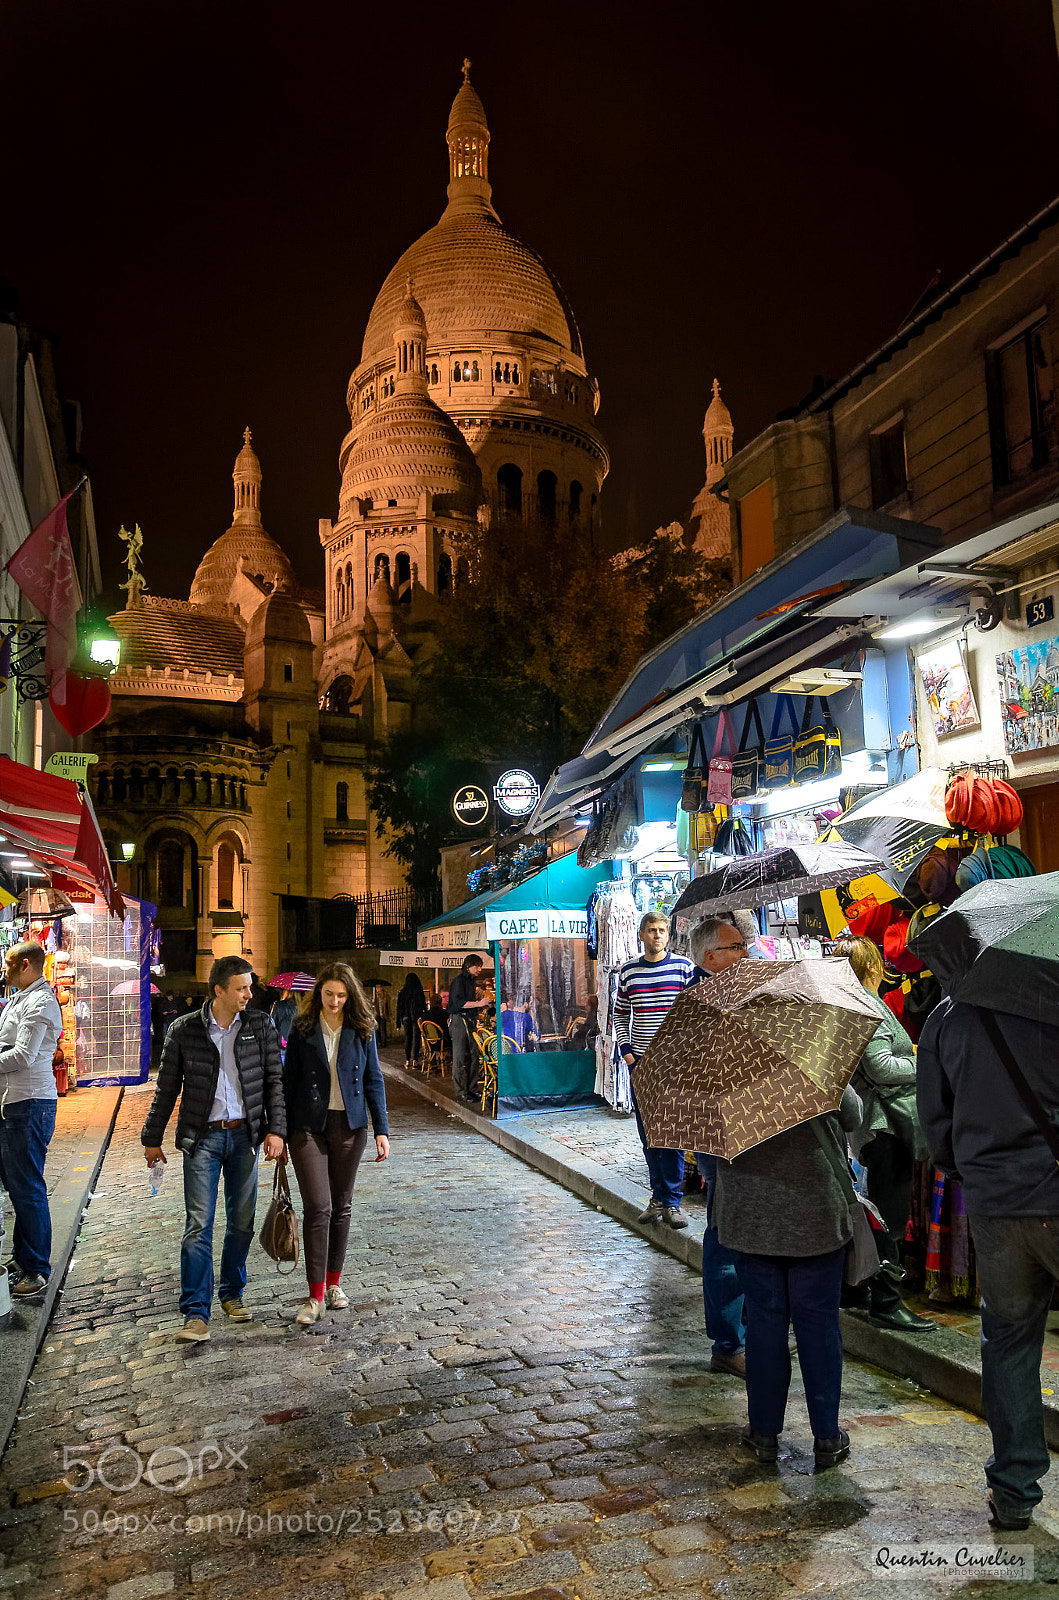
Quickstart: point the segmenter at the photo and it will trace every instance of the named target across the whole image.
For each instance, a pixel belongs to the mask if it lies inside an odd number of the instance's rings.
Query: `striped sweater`
[[[614,1010],[614,1028],[619,1051],[630,1050],[638,1057],[643,1053],[678,995],[691,981],[694,970],[693,963],[686,957],[668,952],[662,960],[649,963],[643,955],[627,963],[621,968]]]

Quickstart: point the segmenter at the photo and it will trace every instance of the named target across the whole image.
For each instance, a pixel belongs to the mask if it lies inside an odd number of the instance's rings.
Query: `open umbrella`
[[[634,1071],[634,1088],[650,1145],[696,1149],[730,1159],[797,1124],[836,1108],[862,1052],[881,1021],[877,1010],[846,961],[743,962],[680,993]]]
[[[869,797],[835,819],[827,835],[829,841],[843,840],[881,858],[884,863],[883,875],[902,891],[925,857],[941,838],[951,835],[954,829],[945,816],[944,799],[948,777],[942,768],[926,768],[908,780]]]
[[[1032,1020],[1059,1023],[1059,871],[1034,877],[994,879],[981,882],[962,894],[952,907],[929,922],[909,945],[936,976],[944,991],[956,1000],[978,1003]]]
[[[306,972],[294,971],[278,974],[269,980],[267,987],[296,992],[311,992],[315,986],[316,978]]]
[[[132,979],[121,982],[110,991],[111,996],[138,996],[140,992],[140,979]],[[151,982],[149,991],[152,996],[157,996],[162,992]]]
[[[764,851],[754,856],[735,860],[711,873],[692,881],[683,892],[673,909],[677,914],[694,908],[703,913],[713,914],[725,910],[750,909],[864,877],[882,870],[882,861],[860,849],[839,841],[835,843],[803,843]]]

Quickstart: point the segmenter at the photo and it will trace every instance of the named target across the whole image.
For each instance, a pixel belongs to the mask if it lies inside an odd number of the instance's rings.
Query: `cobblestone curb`
[[[701,1276],[703,1223],[693,1219],[687,1230],[677,1232],[656,1224],[644,1226],[637,1219],[649,1196],[647,1189],[608,1174],[601,1166],[572,1153],[557,1159],[555,1140],[517,1131],[517,1124],[493,1120],[455,1101],[451,1089],[382,1059],[383,1074],[441,1108],[641,1236],[658,1249],[678,1259]],[[915,1383],[967,1411],[982,1415],[980,1362],[977,1342],[941,1324],[933,1334],[916,1336],[874,1326],[862,1318],[843,1312],[841,1318],[844,1349],[849,1357],[872,1364]],[[1059,1449],[1059,1405],[1054,1397],[1044,1395],[1045,1434],[1050,1448]]]
[[[49,1198],[53,1228],[52,1271],[44,1298],[30,1302],[14,1301],[9,1325],[0,1334],[0,1456],[5,1449],[26,1391],[28,1382],[71,1259],[83,1218],[83,1213],[90,1200],[112,1134],[123,1092],[119,1086],[101,1091],[95,1113],[57,1182],[50,1187]]]

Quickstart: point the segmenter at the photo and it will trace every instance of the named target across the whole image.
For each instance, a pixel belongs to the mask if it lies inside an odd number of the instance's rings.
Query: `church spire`
[[[396,314],[393,333],[395,355],[394,392],[401,393],[418,392],[424,394],[428,393],[425,355],[427,332],[424,314],[413,293],[412,280],[407,277],[405,297]]]
[[[449,182],[447,191],[450,209],[490,205],[491,187],[488,181],[488,151],[490,136],[484,108],[480,98],[470,82],[471,61],[465,58],[463,64],[463,82],[454,99],[449,117],[446,136],[449,154]]]
[[[712,386],[713,397],[705,415],[703,430],[707,461],[706,482],[707,489],[723,477],[725,465],[733,453],[734,426],[727,406],[721,397],[721,385],[715,377]]]
[[[260,505],[260,493],[262,478],[260,462],[251,444],[251,431],[248,425],[243,433],[244,445],[236,459],[233,471],[233,480],[235,492],[234,523],[250,523],[261,526]]]

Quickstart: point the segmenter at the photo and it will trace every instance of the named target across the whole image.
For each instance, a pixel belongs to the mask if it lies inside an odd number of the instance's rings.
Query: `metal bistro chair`
[[[440,1025],[427,1020],[420,1019],[418,1025],[423,1045],[422,1070],[427,1078],[435,1070],[445,1077],[444,1032]]]
[[[487,1101],[492,1103],[488,1114],[495,1117],[498,1097],[497,1074],[497,1041],[496,1034],[482,1030],[475,1035],[479,1050],[481,1078],[481,1107],[484,1114],[487,1108]]]

